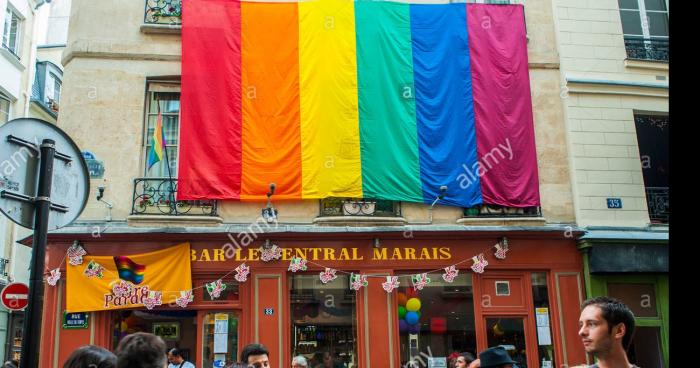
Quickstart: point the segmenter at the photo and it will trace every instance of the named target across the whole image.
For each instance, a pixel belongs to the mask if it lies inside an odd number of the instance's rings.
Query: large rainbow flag
[[[209,199],[263,200],[271,182],[277,183],[276,199],[307,199],[331,197],[373,198],[413,202],[433,202],[443,185],[448,188],[442,204],[469,207],[483,203],[519,207],[540,205],[523,5],[412,4],[383,1],[321,0],[295,2],[242,2],[235,0],[189,0],[183,2],[181,119],[178,200]]]

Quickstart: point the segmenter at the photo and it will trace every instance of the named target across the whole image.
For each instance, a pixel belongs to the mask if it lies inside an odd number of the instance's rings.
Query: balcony
[[[403,225],[407,221],[401,217],[400,203],[388,200],[366,199],[336,198],[327,198],[320,201],[320,213],[318,218],[313,222],[317,224],[336,225]]]
[[[192,222],[184,225],[193,226],[215,226],[223,221],[218,215],[218,201],[212,200],[176,201],[177,179],[161,178],[135,178],[134,185],[131,215],[128,219],[129,225],[168,226],[172,223],[178,223],[181,227],[183,222]]]
[[[175,26],[180,26],[182,23],[182,0],[146,0],[145,5],[145,11],[144,24],[155,24]]]
[[[545,220],[542,215],[541,207],[509,207],[503,206],[482,204],[472,207],[463,209],[463,217],[456,222],[466,225],[508,226],[541,226],[545,224]]]
[[[646,193],[649,215],[651,223],[656,224],[667,224],[669,219],[669,187],[646,187]]]
[[[651,61],[669,62],[669,43],[668,39],[647,39],[631,37],[625,37],[624,41],[628,59]]]

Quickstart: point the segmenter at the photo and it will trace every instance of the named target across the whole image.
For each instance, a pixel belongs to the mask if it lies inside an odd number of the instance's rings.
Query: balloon
[[[399,292],[398,295],[398,304],[401,306],[405,306],[407,301],[407,296],[405,293],[401,292]]]
[[[406,322],[410,325],[414,325],[418,323],[420,318],[418,314],[417,313],[413,311],[409,311],[408,313],[407,311],[405,318]]]
[[[399,321],[399,329],[400,333],[404,333],[408,332],[409,328],[409,326],[407,322],[405,320],[401,319]]]
[[[410,325],[408,329],[408,332],[412,334],[417,334],[420,332],[420,328],[421,328],[420,324],[416,324],[414,325]]]
[[[127,331],[129,326],[128,325],[125,321],[122,321],[120,324],[120,332],[124,332]]]
[[[413,312],[420,310],[421,306],[421,303],[419,299],[417,298],[412,298],[408,300],[406,304],[406,309],[409,311],[415,311]]]
[[[398,309],[398,315],[399,319],[403,319],[405,316],[407,312],[406,308],[403,306],[399,306]]]
[[[412,288],[407,288],[406,293],[407,298],[409,299],[418,297],[418,293]]]

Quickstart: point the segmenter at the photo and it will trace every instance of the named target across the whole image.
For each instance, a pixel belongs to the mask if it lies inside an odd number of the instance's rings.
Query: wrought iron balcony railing
[[[499,206],[495,205],[480,205],[464,209],[463,216],[468,218],[483,217],[541,217],[541,207],[523,207],[523,208]]]
[[[657,61],[663,61],[668,62],[669,58],[669,41],[662,39],[648,39],[629,37],[625,37],[624,41],[627,53],[627,57],[630,59]]]
[[[646,194],[650,219],[651,223],[661,223],[665,224],[668,223],[669,217],[669,187],[646,187]]]
[[[185,216],[217,216],[217,200],[176,201],[177,183],[177,179],[170,180],[169,178],[135,178],[134,185],[132,209],[131,215],[162,215]]]
[[[145,10],[144,23],[151,24],[178,25],[182,25],[182,0],[146,0]]]
[[[365,199],[333,198],[327,198],[320,201],[320,216],[364,216],[387,217],[401,217],[399,202],[385,200]]]

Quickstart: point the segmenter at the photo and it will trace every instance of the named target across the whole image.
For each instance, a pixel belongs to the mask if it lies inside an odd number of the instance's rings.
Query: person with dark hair
[[[167,368],[166,345],[160,337],[149,333],[139,332],[125,336],[119,343],[116,350],[117,360],[117,368]]]
[[[256,368],[269,368],[271,367],[269,359],[269,352],[266,347],[261,344],[256,343],[252,343],[245,346],[242,351],[241,356],[242,362],[246,363],[249,367]]]
[[[111,352],[101,347],[92,345],[88,345],[79,348],[71,353],[71,354],[63,365],[63,368],[116,368],[117,364],[117,357]],[[4,367],[13,367],[17,368],[17,365],[7,365],[12,362],[6,362]]]
[[[582,310],[579,321],[580,328],[579,332],[586,352],[595,355],[599,361],[590,368],[624,368],[637,367],[628,361],[626,351],[629,346],[634,332],[635,324],[634,315],[626,305],[613,298],[603,296],[586,300],[582,305]]]
[[[471,353],[467,352],[464,352],[459,354],[455,360],[454,367],[455,368],[467,368],[470,363],[474,361],[474,357]]]
[[[169,363],[168,368],[196,368],[193,364],[185,360],[180,349],[173,348],[168,351],[168,355],[167,355]]]

